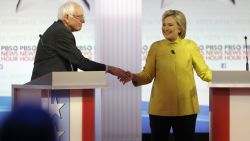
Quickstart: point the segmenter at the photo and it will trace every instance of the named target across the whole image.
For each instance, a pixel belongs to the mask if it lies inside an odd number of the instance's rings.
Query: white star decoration
[[[60,118],[62,118],[61,115],[60,110],[64,105],[64,103],[58,103],[57,98],[55,97],[52,105],[52,101],[50,96],[49,105],[49,110],[52,116],[56,115]],[[57,130],[57,140],[60,141],[60,137],[66,132],[64,131]]]
[[[235,0],[217,0],[220,1],[232,4],[232,3],[235,4]]]
[[[161,0],[161,8],[167,7],[165,6],[173,2],[173,0],[167,0],[169,1],[165,0]]]
[[[170,4],[175,0],[161,0],[161,8],[165,8],[165,7]],[[236,4],[236,0],[221,0],[219,1],[229,2],[235,5]]]
[[[60,110],[64,105],[64,103],[59,103],[58,104],[56,96],[52,105],[51,98],[50,99],[49,110],[53,117],[53,115],[57,115],[60,119],[61,117]]]
[[[60,141],[60,137],[64,134],[65,131],[57,131],[57,137],[58,141]]]

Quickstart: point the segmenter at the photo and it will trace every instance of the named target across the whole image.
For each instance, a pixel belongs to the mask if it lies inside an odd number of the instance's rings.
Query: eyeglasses
[[[71,16],[73,18],[74,18],[82,22],[86,21],[85,20],[85,17],[82,15],[68,15]]]

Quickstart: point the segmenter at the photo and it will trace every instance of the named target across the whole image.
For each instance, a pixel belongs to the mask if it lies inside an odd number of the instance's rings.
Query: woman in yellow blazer
[[[185,39],[186,29],[186,19],[183,13],[177,10],[167,10],[162,17],[162,32],[165,38],[165,39],[154,42],[151,46],[147,56],[146,63],[142,72],[135,74],[130,73],[130,78],[135,86],[138,86],[147,84],[154,80],[152,88],[148,111],[150,120],[151,133],[153,141],[167,141],[171,126],[172,127],[174,135],[176,141],[193,141],[193,137],[195,132],[195,127],[197,115],[199,112],[199,106],[196,89],[193,70],[195,70],[198,76],[203,80],[209,82],[212,78],[212,72],[206,64],[199,50],[199,48],[195,42],[191,40]]]

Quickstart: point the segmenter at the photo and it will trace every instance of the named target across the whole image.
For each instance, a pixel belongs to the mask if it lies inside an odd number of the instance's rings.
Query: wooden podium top
[[[211,83],[209,83],[209,87],[217,87],[224,88],[222,87],[229,88],[227,87],[242,88],[249,88],[250,86],[250,72],[248,71],[213,71],[212,74],[213,78]]]
[[[44,89],[79,89],[98,88],[104,88],[108,87],[108,85],[106,81],[105,72],[103,71],[88,71],[86,72],[54,72],[50,73],[38,78],[31,81],[23,85],[12,85],[12,87],[17,88],[25,88]]]

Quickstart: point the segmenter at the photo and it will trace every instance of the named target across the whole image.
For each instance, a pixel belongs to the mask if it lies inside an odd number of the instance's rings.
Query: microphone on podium
[[[245,39],[246,53],[246,71],[249,71],[248,56],[248,52],[247,47],[248,49],[247,44],[247,36],[245,36],[244,39]]]

